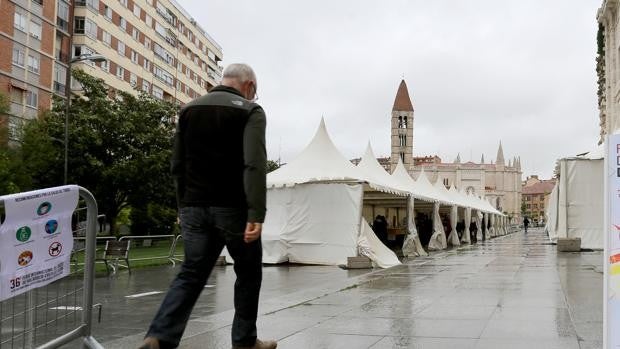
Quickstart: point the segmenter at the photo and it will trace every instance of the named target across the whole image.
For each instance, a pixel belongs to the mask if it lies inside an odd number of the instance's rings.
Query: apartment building
[[[207,92],[221,80],[222,67],[218,64],[222,59],[222,49],[192,18],[179,4],[172,0],[75,0],[74,6],[72,58],[87,54],[100,54],[107,58],[107,62],[95,63],[86,61],[75,64],[94,76],[100,78],[111,88],[136,93],[141,90],[151,94],[157,98],[183,104]]]
[[[540,223],[544,222],[545,213],[548,206],[550,194],[556,183],[556,179],[540,180],[537,175],[532,175],[524,181],[522,189],[522,201],[525,207],[524,214],[534,223]]]
[[[40,111],[51,108],[52,93],[57,92],[64,95],[64,77],[56,79],[55,75],[64,68],[65,73],[69,57],[69,40],[68,25],[71,11],[71,7],[60,8],[56,1],[38,0],[0,0],[0,11],[3,15],[4,20],[0,21],[0,92],[10,98],[10,116],[0,116],[0,123],[8,123],[10,135],[14,135],[14,131],[24,120],[36,118]]]
[[[222,71],[222,49],[179,4],[171,0],[0,0],[0,11],[6,20],[0,22],[0,92],[11,98],[10,116],[0,116],[0,123],[8,123],[10,138],[14,137],[16,128],[25,120],[36,118],[40,111],[51,108],[52,94],[66,96],[66,76],[71,60],[87,54],[101,54],[108,60],[98,63],[83,61],[71,64],[72,69],[79,68],[104,81],[111,89],[124,91],[136,94],[142,90],[157,98],[183,104],[205,93],[220,82]],[[72,90],[79,90],[79,86],[72,84]]]

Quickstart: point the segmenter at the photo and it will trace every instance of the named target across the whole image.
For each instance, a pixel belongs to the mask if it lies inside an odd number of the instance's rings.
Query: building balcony
[[[65,95],[66,93],[66,85],[64,84],[62,84],[56,81],[54,81],[53,84],[53,88],[55,93],[62,95]]]

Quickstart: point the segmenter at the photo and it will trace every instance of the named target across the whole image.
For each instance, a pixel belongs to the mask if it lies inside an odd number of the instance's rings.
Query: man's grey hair
[[[236,79],[239,83],[243,83],[249,80],[256,81],[256,76],[253,70],[249,65],[242,63],[235,63],[228,65],[225,69],[223,73],[223,78],[228,79]]]

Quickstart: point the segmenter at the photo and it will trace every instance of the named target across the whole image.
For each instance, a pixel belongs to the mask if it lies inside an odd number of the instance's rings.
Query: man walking
[[[222,83],[207,94],[188,103],[180,112],[175,137],[171,167],[176,186],[185,257],[180,272],[172,283],[147,333],[142,349],[174,348],[178,346],[193,307],[203,288],[214,265],[225,245],[234,261],[234,269],[237,277],[234,290],[235,313],[231,333],[233,348],[273,349],[277,346],[276,341],[261,341],[257,339],[256,323],[262,274],[262,249],[260,237],[266,209],[266,160],[265,137],[266,117],[262,108],[256,102],[257,80],[252,68],[244,64],[231,64],[224,70]]]
[[[527,233],[529,224],[530,224],[529,219],[526,217],[524,217],[524,222],[523,220],[524,228],[525,233]]]

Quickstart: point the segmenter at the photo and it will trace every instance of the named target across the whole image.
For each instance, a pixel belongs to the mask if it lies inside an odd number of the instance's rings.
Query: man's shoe
[[[146,339],[145,337],[143,344],[138,348],[141,349],[160,349],[160,344],[158,339],[154,337],[147,337]]]
[[[254,346],[249,347],[233,346],[233,349],[275,349],[277,346],[277,342],[272,340],[262,341],[258,339],[257,339],[254,345]]]

